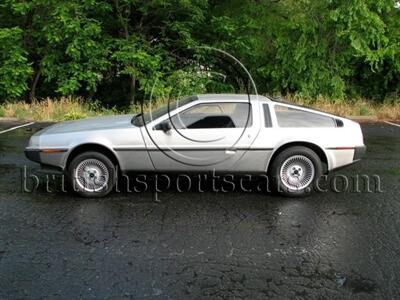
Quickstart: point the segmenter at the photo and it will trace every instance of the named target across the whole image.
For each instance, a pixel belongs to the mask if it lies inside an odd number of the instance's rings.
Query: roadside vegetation
[[[89,1],[73,0],[66,1],[44,0],[25,1],[7,0],[0,3],[0,103],[23,100],[29,103],[41,98],[80,97],[85,102],[101,101],[103,106],[125,109],[132,103],[138,103],[151,93],[156,98],[167,98],[173,92],[188,90],[190,94],[201,92],[245,92],[250,85],[243,71],[232,59],[214,49],[223,50],[234,56],[246,67],[253,78],[260,94],[299,95],[303,98],[318,99],[339,99],[345,103],[360,98],[372,103],[365,108],[373,109],[374,103],[383,103],[389,97],[400,98],[400,6],[398,0],[259,0],[223,0],[219,1],[203,0],[120,0],[116,1],[98,0]]]
[[[314,99],[304,98],[296,96],[288,95],[284,98],[290,102],[300,105],[311,107],[325,112],[330,113],[344,117],[352,116],[375,117],[379,120],[400,120],[400,99],[387,99],[384,101],[375,101],[363,98],[356,98],[345,101],[328,99],[323,97],[318,97]]]
[[[397,119],[400,93],[400,0],[222,0],[218,1],[204,0],[92,0],[88,1],[76,0],[63,1],[49,0],[0,0],[0,115],[24,118],[56,120],[131,111],[144,99],[169,99],[184,95],[200,93],[246,93],[252,86],[247,75],[251,74],[259,94],[280,94],[291,100],[344,115],[376,115],[381,118]]]
[[[137,113],[141,111],[140,105],[132,105],[124,109],[117,109],[116,107],[106,108],[101,106],[100,102],[86,101],[82,98],[66,97],[56,99],[47,98],[40,101],[34,101],[30,104],[23,102],[12,102],[0,104],[0,118],[16,118],[22,120],[47,121],[64,121],[80,119],[90,117],[111,115],[128,113]],[[316,99],[309,99],[288,95],[284,99],[289,102],[314,108],[341,116],[370,116],[375,117],[379,120],[400,120],[400,105],[398,101],[388,101],[385,103],[379,103],[368,101],[364,99],[358,99],[351,101],[335,101],[321,97]],[[162,99],[152,102],[152,109],[167,103],[167,99]],[[149,105],[147,102],[143,107],[144,111],[149,111]]]
[[[141,110],[141,106],[137,104],[131,105],[124,109],[117,109],[116,107],[106,108],[102,106],[99,101],[85,101],[85,99],[78,97],[61,97],[56,99],[47,98],[40,101],[35,100],[29,104],[22,101],[16,102],[7,102],[3,104],[0,104],[0,118],[6,118],[23,120],[42,121],[49,121],[53,122],[74,120],[92,117],[122,114],[139,113]],[[152,107],[153,109],[167,102],[167,100],[157,100],[152,102]],[[143,111],[147,111],[151,108],[148,103],[143,106]]]

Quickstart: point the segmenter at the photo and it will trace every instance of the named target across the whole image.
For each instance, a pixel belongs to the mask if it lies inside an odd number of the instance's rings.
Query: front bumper
[[[63,170],[65,165],[68,153],[68,149],[53,148],[47,149],[38,149],[26,148],[25,151],[25,156],[30,160],[42,164],[40,165],[55,167]]]
[[[23,152],[25,152],[25,155],[29,160],[40,163],[42,162],[41,159],[41,155],[40,157],[41,150],[37,149],[27,149]]]
[[[366,152],[366,146],[358,146],[354,148],[354,152],[353,161],[357,161],[364,157],[364,156]]]

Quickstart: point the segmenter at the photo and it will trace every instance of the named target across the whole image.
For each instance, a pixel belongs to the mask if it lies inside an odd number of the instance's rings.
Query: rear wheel
[[[78,155],[72,160],[68,170],[68,176],[72,189],[81,196],[86,197],[102,197],[107,195],[114,188],[116,179],[116,167],[108,157],[103,154],[96,152],[85,152]]]
[[[271,168],[271,174],[276,189],[280,194],[291,197],[298,197],[305,196],[311,193],[315,183],[322,173],[322,164],[320,159],[316,153],[307,147],[299,146],[295,146],[286,149],[279,153],[273,162]]]

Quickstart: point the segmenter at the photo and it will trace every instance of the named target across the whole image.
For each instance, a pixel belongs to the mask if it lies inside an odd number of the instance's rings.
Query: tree
[[[181,0],[3,0],[0,5],[0,100],[25,97],[30,101],[38,96],[79,95],[84,97],[109,99],[110,103],[125,105],[143,99],[151,92],[156,92],[157,96],[164,95],[183,84],[185,92],[196,91],[247,91],[248,84],[236,66],[227,64],[201,46],[210,46],[224,50],[238,58],[250,71],[260,93],[294,93],[312,97],[319,95],[342,99],[351,96],[363,96],[383,99],[389,95],[398,95],[400,88],[400,9],[393,0]],[[228,76],[226,81],[210,78],[212,71],[217,75]],[[153,82],[157,82],[157,88],[153,89]],[[207,77],[199,73],[205,70]]]
[[[32,73],[32,68],[28,63],[28,54],[23,47],[22,43],[23,37],[23,31],[18,27],[11,28],[0,28],[0,98],[6,99],[9,98],[16,98],[21,96],[28,88],[27,81]]]
[[[309,0],[285,0],[237,1],[219,1],[213,12],[222,25],[216,43],[234,52],[247,66],[256,80],[261,92],[299,93],[304,96],[314,97],[321,94],[335,98],[343,98],[347,95],[356,96],[383,97],[387,93],[399,91],[398,84],[399,72],[397,67],[399,51],[399,12],[393,0],[323,0],[319,1]]]

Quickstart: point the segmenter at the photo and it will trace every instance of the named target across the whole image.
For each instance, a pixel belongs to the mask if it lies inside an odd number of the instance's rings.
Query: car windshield
[[[162,116],[170,111],[172,111],[177,108],[187,104],[192,101],[196,100],[198,98],[194,96],[191,96],[178,101],[170,102],[155,109],[151,109],[150,111],[144,113],[143,115],[140,113],[134,116],[132,120],[132,124],[136,126],[142,126]]]

